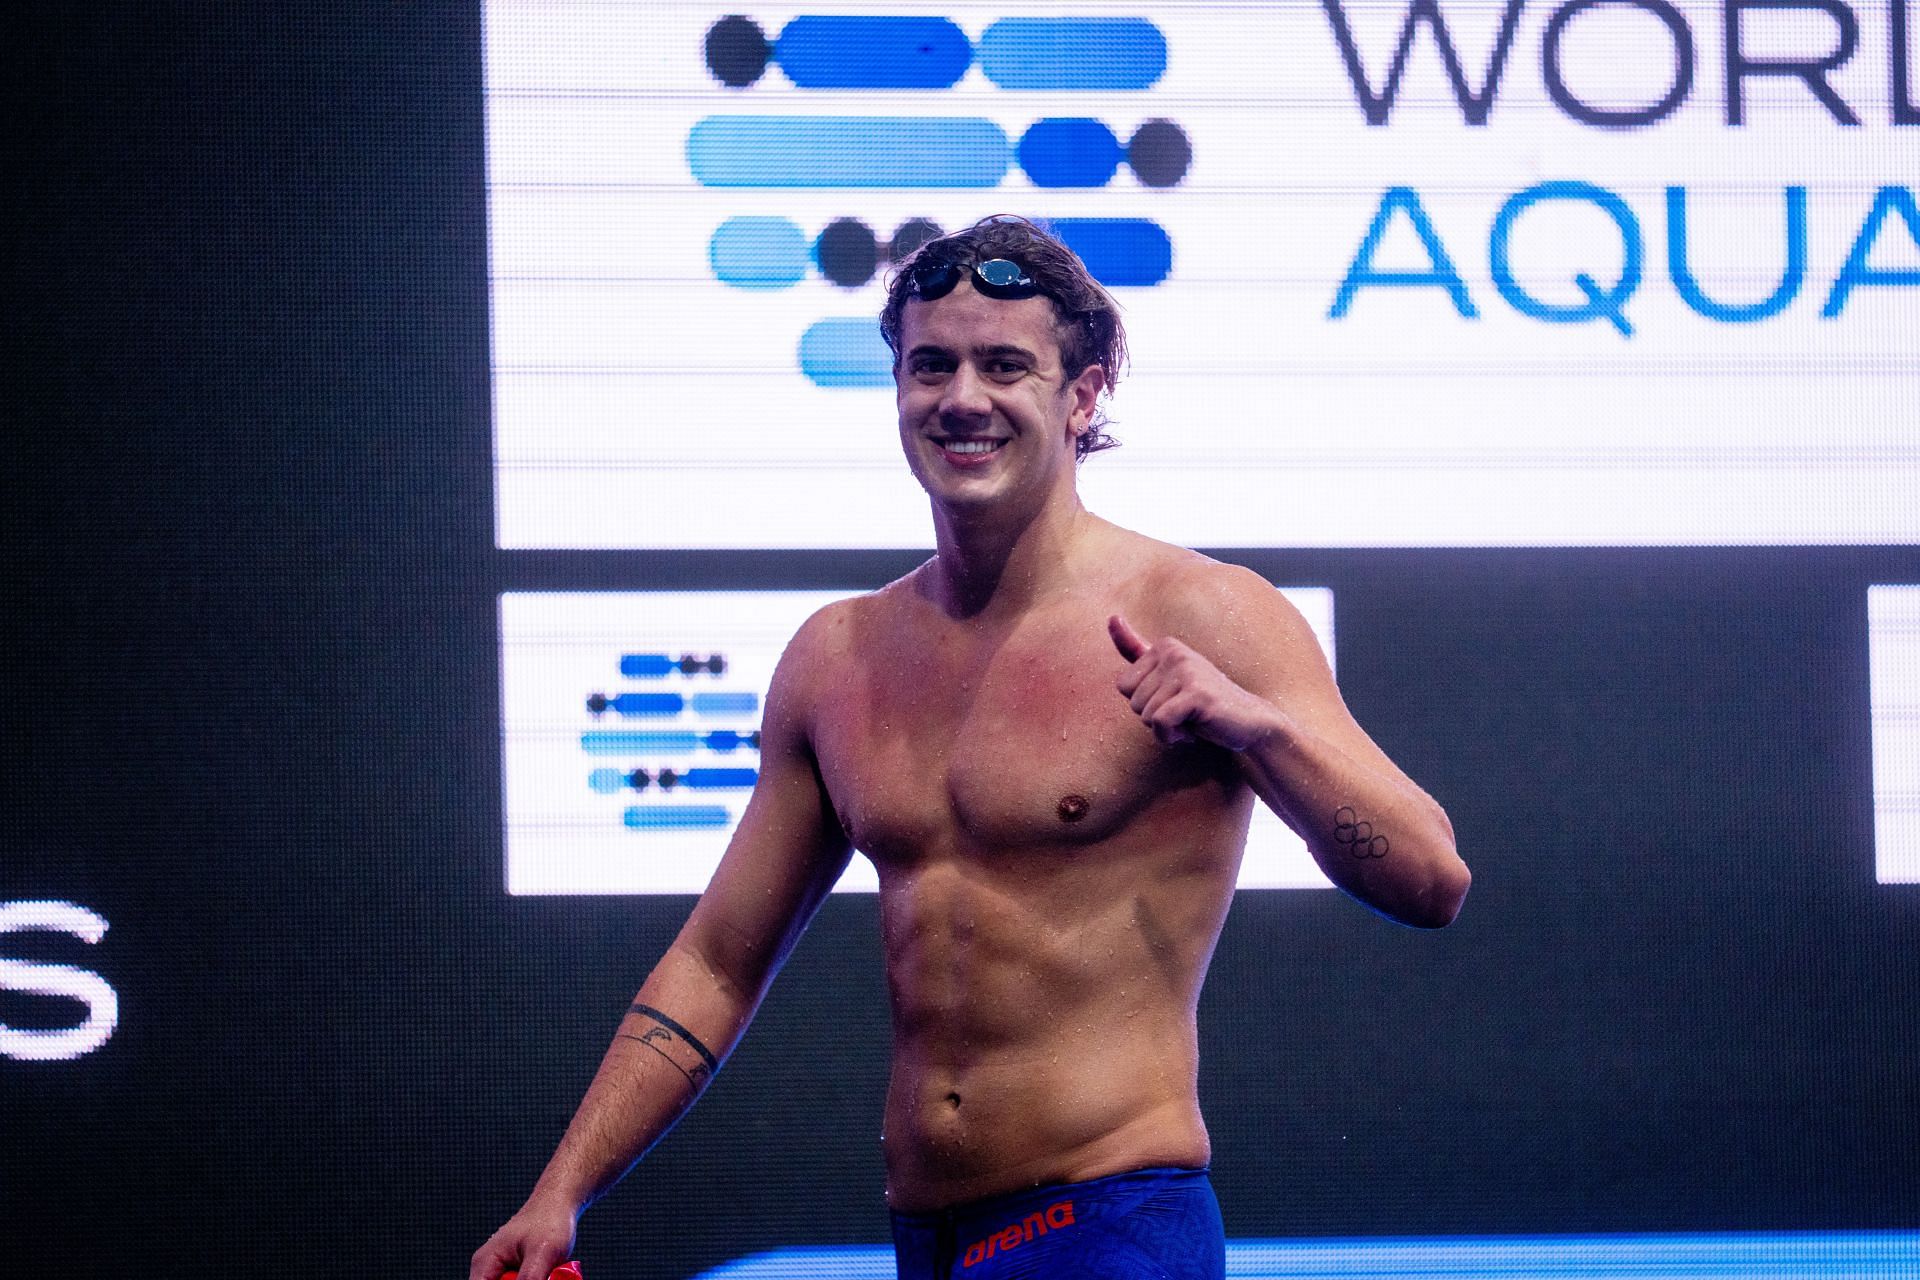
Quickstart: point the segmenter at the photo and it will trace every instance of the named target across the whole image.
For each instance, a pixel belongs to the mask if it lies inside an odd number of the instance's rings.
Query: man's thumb
[[[1122,617],[1116,614],[1109,617],[1108,627],[1110,635],[1119,653],[1130,663],[1139,659],[1149,647],[1148,642],[1138,635]]]

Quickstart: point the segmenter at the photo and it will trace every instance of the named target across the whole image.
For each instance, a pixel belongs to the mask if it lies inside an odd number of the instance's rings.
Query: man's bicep
[[[1245,637],[1232,657],[1234,669],[1227,672],[1246,688],[1270,701],[1309,732],[1333,742],[1358,765],[1397,781],[1412,782],[1354,718],[1338,687],[1330,663],[1309,623],[1285,595],[1249,570],[1239,570],[1232,585],[1234,612],[1249,615],[1254,625],[1231,630]]]
[[[809,731],[815,670],[806,628],[783,656],[770,690],[762,722],[760,775],[726,852],[681,935],[680,945],[692,948],[721,979],[740,987],[749,1000],[757,998],[851,858],[851,847],[837,819],[812,750]]]

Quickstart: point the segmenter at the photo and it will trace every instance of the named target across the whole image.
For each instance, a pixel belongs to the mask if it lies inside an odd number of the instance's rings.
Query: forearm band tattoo
[[[717,1069],[718,1064],[714,1056],[701,1041],[683,1026],[663,1012],[636,1001],[630,1008],[629,1013],[648,1019],[654,1024],[639,1034],[622,1031],[621,1035],[655,1051],[683,1074],[694,1088],[701,1088]]]
[[[1386,834],[1376,832],[1370,822],[1358,819],[1357,811],[1352,806],[1341,806],[1334,816],[1334,839],[1356,858],[1383,858],[1389,851],[1389,842]]]

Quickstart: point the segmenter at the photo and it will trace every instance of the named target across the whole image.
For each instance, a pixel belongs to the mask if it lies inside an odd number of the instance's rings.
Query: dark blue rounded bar
[[[668,692],[652,693],[629,692],[619,694],[609,700],[609,707],[618,715],[625,718],[676,716],[684,710],[685,701],[681,694]]]
[[[695,767],[681,775],[678,784],[694,790],[712,790],[752,788],[758,779],[758,770],[750,767],[737,768]]]
[[[773,58],[797,87],[813,89],[943,89],[957,84],[972,62],[973,50],[965,34],[947,18],[926,17],[802,15],[787,23],[774,45]]]
[[[835,117],[710,115],[694,126],[687,141],[687,158],[694,176],[703,185],[717,187],[988,188],[999,184],[1013,156],[1006,134],[990,120],[960,117]]]
[[[977,50],[983,73],[1000,88],[1027,90],[1140,90],[1154,85],[1165,71],[1168,45],[1155,24],[1143,18],[1005,18],[991,24],[981,36]]]
[[[1151,220],[1126,218],[1072,218],[1047,220],[1052,231],[1080,257],[1090,273],[1103,285],[1114,287],[1145,287],[1160,284],[1171,273],[1173,246],[1166,232]]]
[[[1083,118],[1050,118],[1038,121],[1023,134],[1017,149],[1018,163],[1035,185],[1043,188],[1098,187],[1108,184],[1123,157],[1123,148],[1109,128],[1099,120]]]

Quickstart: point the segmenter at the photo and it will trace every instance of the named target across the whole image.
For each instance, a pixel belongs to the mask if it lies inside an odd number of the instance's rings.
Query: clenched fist
[[[522,1277],[546,1277],[565,1262],[573,1248],[579,1206],[543,1197],[537,1192],[522,1209],[474,1254],[471,1262],[469,1280],[491,1280],[516,1270]]]

